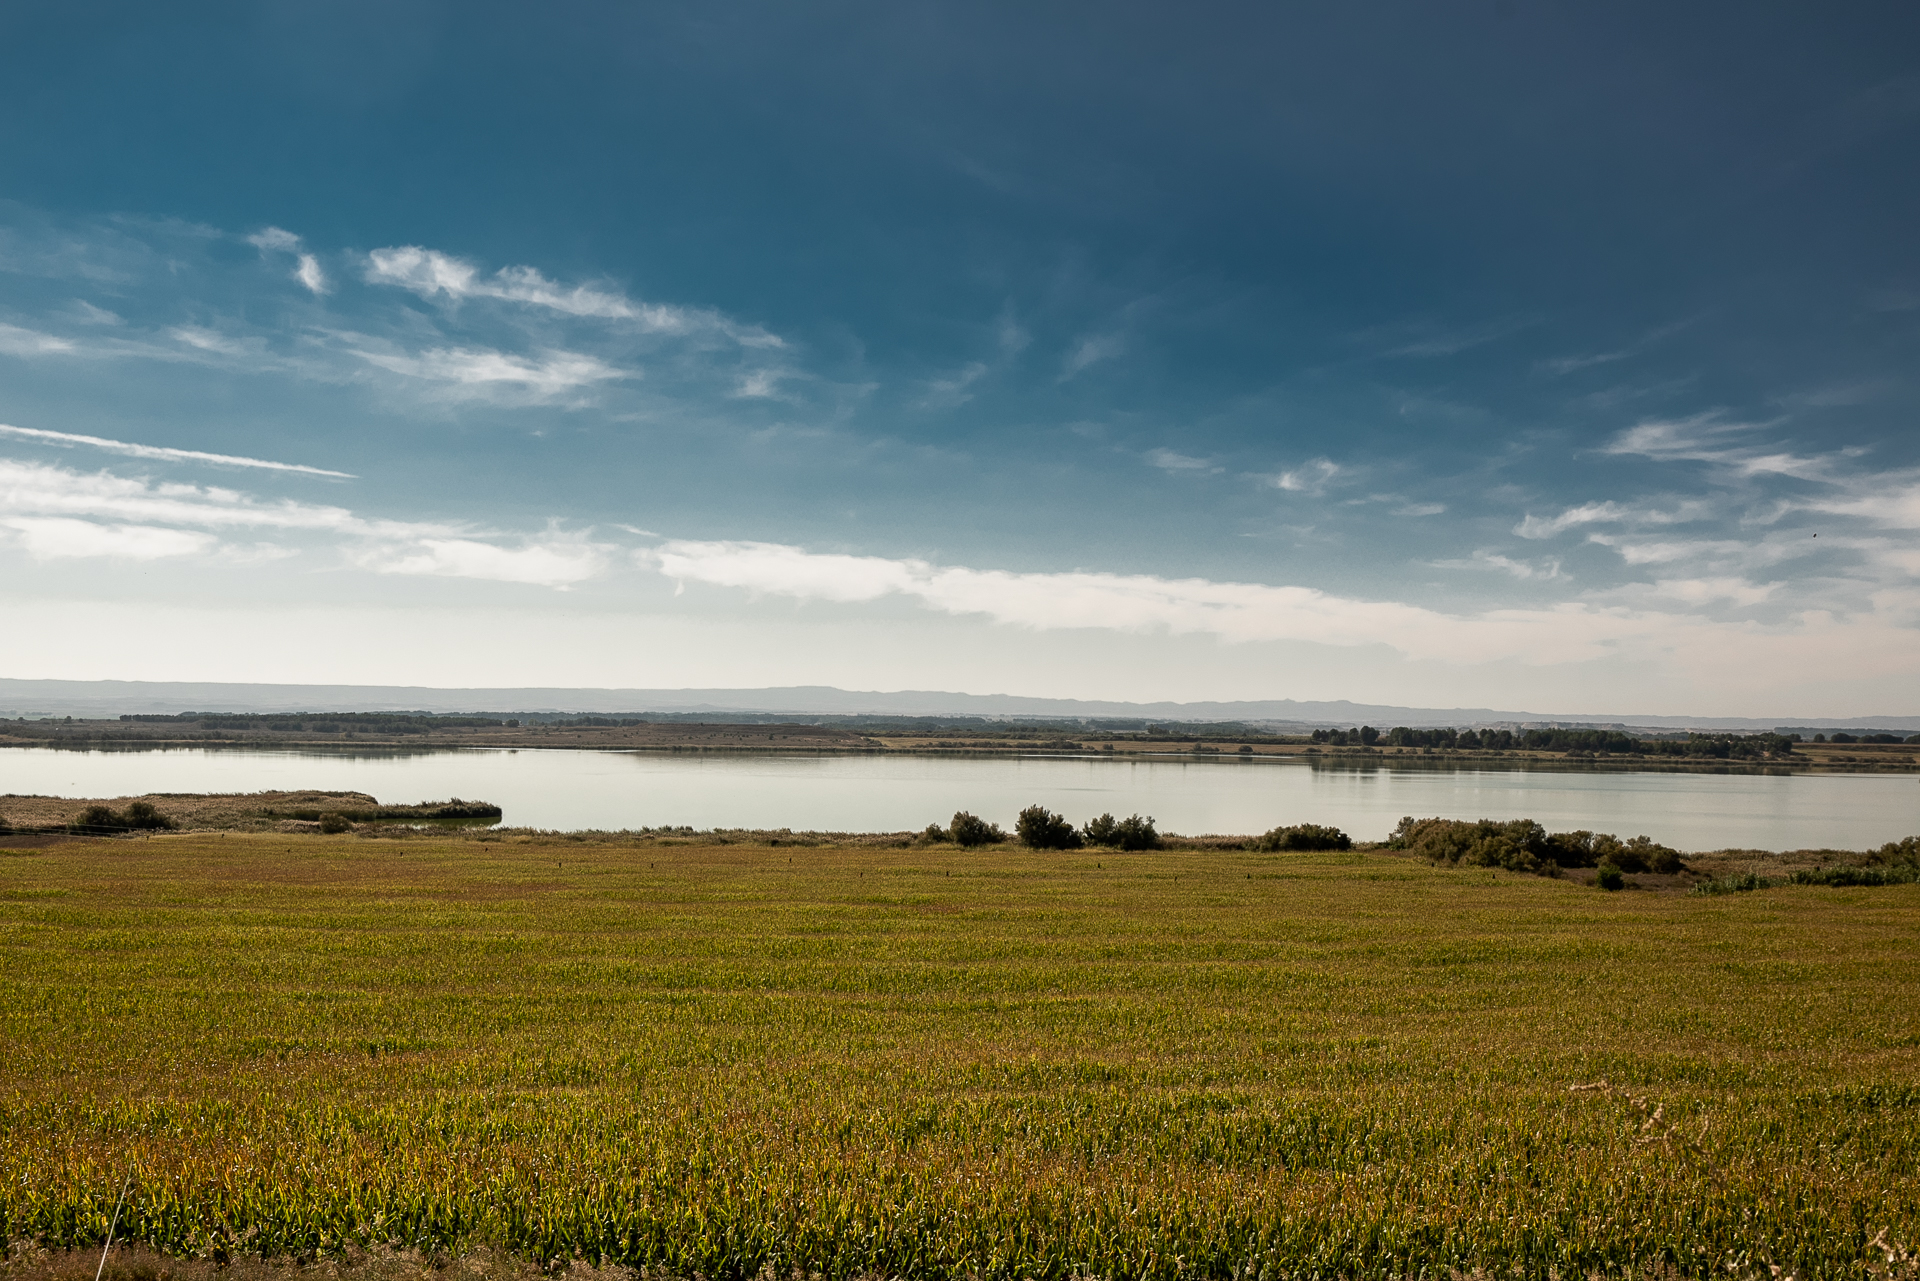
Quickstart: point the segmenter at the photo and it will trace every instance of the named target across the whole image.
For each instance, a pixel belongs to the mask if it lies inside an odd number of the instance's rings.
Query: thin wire
[[[96,1281],[100,1281],[112,1242],[114,1233],[117,1228],[117,1222],[131,1179],[130,1172],[120,1191],[120,1195],[117,1201],[99,1266],[96,1272]]]

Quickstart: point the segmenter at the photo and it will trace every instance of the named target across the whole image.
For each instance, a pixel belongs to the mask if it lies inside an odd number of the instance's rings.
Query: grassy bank
[[[1430,866],[1378,853],[1108,852],[595,845],[228,835],[0,851],[0,1227],[57,1246],[100,1241],[124,1181],[123,1233],[171,1254],[309,1254],[365,1245],[457,1251],[495,1246],[541,1262],[578,1256],[719,1277],[779,1270],[955,1277],[1403,1275],[1462,1266],[1572,1275],[1665,1266],[1689,1275],[1861,1275],[1920,1222],[1920,886],[1764,890],[1720,897],[1609,894],[1535,876]]]

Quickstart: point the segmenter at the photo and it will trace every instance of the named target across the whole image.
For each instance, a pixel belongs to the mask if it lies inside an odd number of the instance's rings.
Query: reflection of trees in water
[[[316,745],[306,744],[283,747],[264,747],[257,745],[156,746],[135,744],[42,742],[32,744],[29,749],[82,753],[139,755],[148,754],[197,754],[209,756],[282,758],[287,757],[357,761],[395,760],[427,757],[473,755],[512,749],[428,747],[377,747]]]
[[[1546,760],[1520,760],[1493,762],[1466,762],[1457,760],[1398,757],[1374,761],[1301,757],[1316,774],[1376,775],[1381,774],[1469,774],[1480,775],[1521,773],[1566,774],[1640,774],[1649,773],[1766,776],[1786,777],[1799,773],[1815,773],[1781,765],[1747,765],[1712,762],[1679,763],[1642,760],[1565,762]]]

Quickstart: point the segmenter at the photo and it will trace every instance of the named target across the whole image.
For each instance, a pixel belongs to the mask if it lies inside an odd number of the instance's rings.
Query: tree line
[[[1799,736],[1764,733],[1750,735],[1691,733],[1684,740],[1642,738],[1617,730],[1534,729],[1530,730],[1396,727],[1386,731],[1363,725],[1355,729],[1323,729],[1312,731],[1312,742],[1336,746],[1377,746],[1492,751],[1515,750],[1587,752],[1656,757],[1709,757],[1721,759],[1758,759],[1791,755]]]

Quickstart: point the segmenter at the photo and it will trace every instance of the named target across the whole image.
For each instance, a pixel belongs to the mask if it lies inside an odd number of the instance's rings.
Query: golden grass
[[[173,1257],[325,1256],[353,1248],[455,1253],[492,1248],[540,1263],[577,1257],[722,1278],[776,1272],[998,1278],[1393,1276],[1448,1272],[1858,1275],[1895,1266],[1873,1239],[1910,1247],[1920,1212],[1920,887],[1767,890],[1721,898],[1603,893],[1533,876],[1427,867],[1387,855],[727,847],[234,836],[169,837],[0,853],[0,1229],[59,1248],[100,1242],[123,1178],[134,1178],[122,1232]]]

